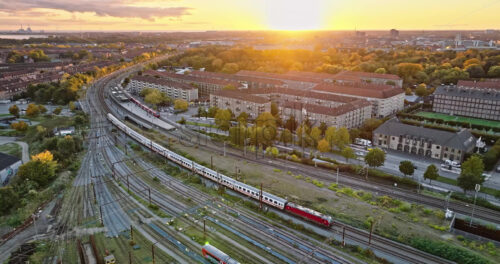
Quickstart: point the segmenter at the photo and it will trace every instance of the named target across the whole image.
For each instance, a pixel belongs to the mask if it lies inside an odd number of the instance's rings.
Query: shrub
[[[485,264],[490,262],[479,255],[462,248],[453,245],[448,243],[449,242],[436,241],[425,238],[419,237],[414,237],[409,241],[411,246],[434,255],[442,257],[449,260],[454,261],[458,263],[471,264],[473,263],[478,264]]]
[[[401,202],[398,208],[400,210],[404,212],[408,212],[411,211],[412,207],[413,206],[409,203],[405,202]]]

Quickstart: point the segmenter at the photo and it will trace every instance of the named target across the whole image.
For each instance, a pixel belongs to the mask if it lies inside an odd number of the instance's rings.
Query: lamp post
[[[471,213],[471,217],[469,226],[471,227],[472,225],[473,217],[475,209],[477,194],[480,190],[481,185],[480,184],[476,184],[475,186],[475,190],[474,203],[473,208]]]

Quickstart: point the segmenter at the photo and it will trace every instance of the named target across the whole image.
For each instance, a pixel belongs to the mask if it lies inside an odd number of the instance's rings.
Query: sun
[[[325,19],[324,14],[324,0],[267,0],[266,4],[268,23],[269,29],[276,30],[318,30],[323,28]]]

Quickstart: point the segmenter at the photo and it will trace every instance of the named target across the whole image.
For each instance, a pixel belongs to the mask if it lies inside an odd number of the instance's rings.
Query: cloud
[[[187,7],[164,7],[142,6],[132,5],[131,0],[78,0],[74,1],[62,0],[18,0],[14,3],[10,0],[0,0],[0,11],[9,12],[18,12],[33,9],[46,9],[61,10],[69,12],[78,12],[82,13],[87,12],[94,13],[99,16],[107,16],[123,18],[140,18],[150,20],[154,20],[155,18],[172,17],[181,17],[185,15],[190,15],[191,8]],[[140,1],[140,3],[144,3],[146,1]]]

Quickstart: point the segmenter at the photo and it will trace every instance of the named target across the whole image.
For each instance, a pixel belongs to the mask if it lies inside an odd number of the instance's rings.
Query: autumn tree
[[[47,112],[47,108],[43,105],[40,104],[39,106],[38,104],[39,112],[43,114]]]
[[[321,137],[321,131],[319,127],[313,127],[311,130],[310,135],[313,140],[314,140],[315,144],[316,144],[320,141]]]
[[[423,175],[424,179],[429,179],[430,183],[432,183],[432,180],[436,180],[439,176],[439,171],[436,165],[432,164],[430,165],[429,165]]]
[[[333,148],[334,142],[336,136],[337,130],[335,127],[328,127],[326,131],[325,132],[325,138],[329,143],[330,147]]]
[[[17,105],[13,105],[9,107],[9,113],[17,117],[19,117],[19,107]]]
[[[52,113],[56,115],[59,115],[61,112],[62,111],[62,107],[58,107],[54,109]]]
[[[18,176],[20,181],[24,181],[25,179],[30,180],[37,183],[38,187],[45,187],[55,176],[57,166],[57,162],[53,160],[53,154],[49,151],[45,151],[33,156],[32,155],[32,160],[20,166],[18,172]]]
[[[188,108],[188,102],[182,99],[176,99],[174,102],[174,109],[177,110],[182,111],[186,111]]]
[[[222,89],[223,90],[236,90],[237,88],[236,86],[232,84],[227,84],[229,85],[225,85]]]
[[[500,66],[493,66],[489,68],[488,73],[488,77],[496,78],[500,78]]]
[[[17,131],[26,131],[28,128],[28,124],[23,121],[20,121],[16,123],[11,123],[11,128],[15,129]]]
[[[325,139],[321,139],[317,144],[317,150],[323,153],[331,151],[330,150],[330,146],[329,142]]]
[[[32,104],[29,104],[26,110],[26,115],[30,117],[35,117],[40,113],[40,109],[36,104],[30,103]]]
[[[347,145],[350,144],[350,135],[348,129],[344,127],[340,127],[336,132],[333,139],[336,147],[341,150]]]

